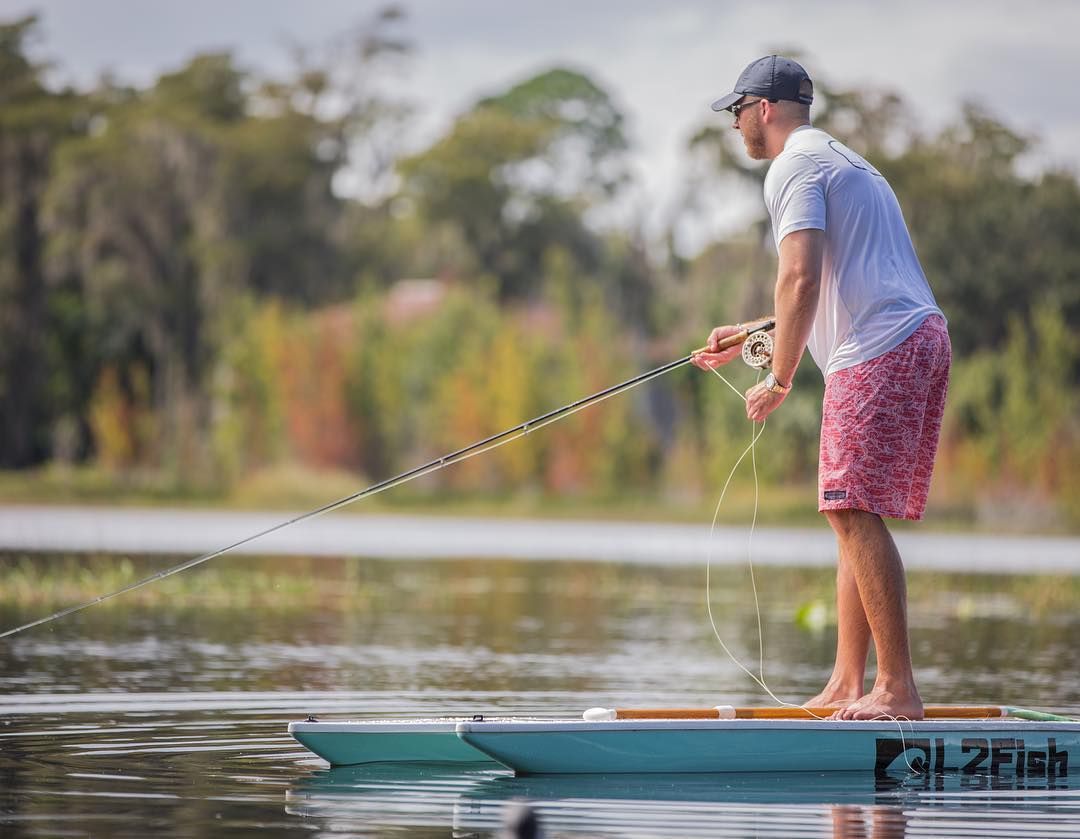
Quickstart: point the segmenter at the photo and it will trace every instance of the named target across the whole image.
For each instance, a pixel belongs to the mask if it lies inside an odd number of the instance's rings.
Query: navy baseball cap
[[[756,60],[746,67],[737,80],[733,92],[713,102],[711,106],[714,111],[722,111],[728,109],[746,95],[757,96],[774,101],[786,100],[809,104],[813,101],[812,81],[803,67],[793,60],[777,55],[771,55]],[[800,87],[807,81],[812,92],[800,94]]]

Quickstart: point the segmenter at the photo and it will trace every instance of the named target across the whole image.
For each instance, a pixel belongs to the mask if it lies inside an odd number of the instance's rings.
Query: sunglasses
[[[738,120],[741,112],[745,109],[765,100],[763,97],[730,106],[730,110],[736,120]]]

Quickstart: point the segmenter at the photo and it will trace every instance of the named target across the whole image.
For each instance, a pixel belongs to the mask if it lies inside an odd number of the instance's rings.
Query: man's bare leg
[[[836,716],[841,719],[870,719],[887,716],[922,719],[923,705],[915,684],[910,653],[906,612],[906,583],[902,561],[888,530],[879,516],[860,510],[826,511],[827,517],[840,542],[843,561],[850,563],[862,606],[877,651],[877,675],[872,690],[854,703],[838,711]]]
[[[838,627],[836,656],[833,672],[827,684],[821,693],[804,703],[806,707],[844,707],[864,696],[864,678],[871,633],[862,604],[851,562],[844,557],[843,544],[837,541],[840,549],[837,573],[837,605]]]

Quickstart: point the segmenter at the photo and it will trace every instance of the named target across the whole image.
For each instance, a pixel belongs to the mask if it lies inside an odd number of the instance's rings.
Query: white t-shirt
[[[764,197],[771,217],[776,248],[789,233],[803,229],[819,229],[825,232],[821,285],[818,307],[807,347],[824,375],[867,361],[893,349],[913,333],[927,316],[941,314],[918,260],[895,195],[883,176],[867,161],[823,131],[807,126],[795,130],[771,165],[764,183]]]

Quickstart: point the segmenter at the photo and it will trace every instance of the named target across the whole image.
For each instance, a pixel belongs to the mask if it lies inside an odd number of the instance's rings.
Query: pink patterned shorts
[[[921,519],[925,509],[941,425],[951,361],[951,346],[944,319],[936,315],[927,318],[911,336],[889,352],[863,363],[834,372],[826,378],[819,458],[819,510],[860,509],[890,518]]]

